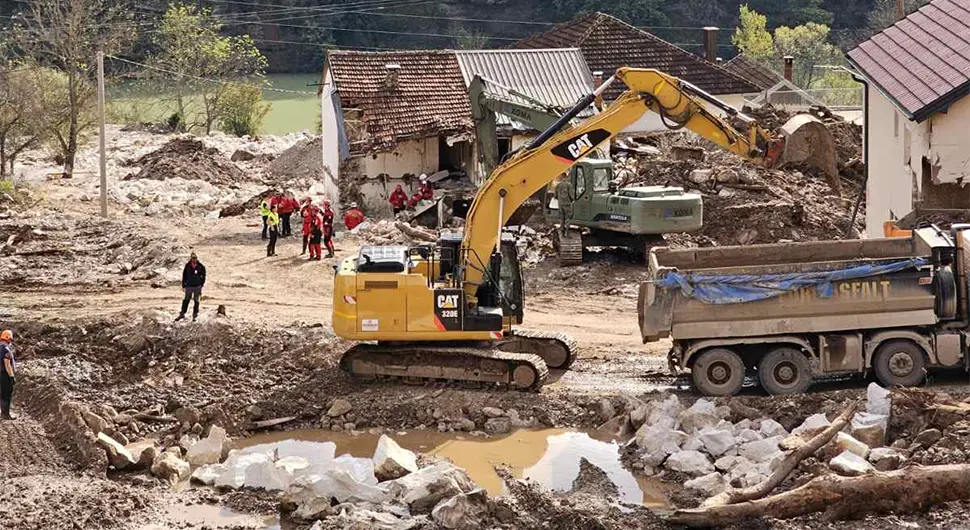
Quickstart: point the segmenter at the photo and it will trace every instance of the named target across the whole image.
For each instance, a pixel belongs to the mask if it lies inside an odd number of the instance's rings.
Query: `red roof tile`
[[[937,112],[943,111],[951,104],[969,93],[970,85],[970,0],[934,0],[915,12],[851,50],[848,55],[850,62],[897,105],[911,119],[922,121]]]
[[[560,25],[544,33],[527,38],[514,44],[514,48],[551,48],[580,47],[590,68],[594,71],[603,71],[607,77],[622,66],[657,69],[685,80],[712,94],[733,94],[759,92],[758,87],[717,65],[607,14],[594,13]],[[613,100],[624,88],[620,86],[609,90],[605,96]]]
[[[367,134],[366,145],[352,145],[354,151],[386,148],[400,141],[468,131],[472,129],[470,105],[460,67],[453,52],[422,51],[367,52],[357,51],[332,51],[328,53],[326,67],[331,72],[344,110],[360,109]],[[388,63],[400,65],[396,86],[392,87],[386,85]]]

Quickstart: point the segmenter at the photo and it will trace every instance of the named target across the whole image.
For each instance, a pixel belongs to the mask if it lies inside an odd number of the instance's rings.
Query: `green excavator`
[[[662,233],[697,231],[702,226],[703,212],[702,199],[699,194],[686,192],[678,187],[646,186],[619,189],[614,185],[613,163],[604,152],[598,149],[571,167],[559,180],[569,179],[575,191],[572,215],[568,222],[573,228],[565,236],[557,230],[556,246],[561,266],[582,265],[584,248],[598,246],[626,247],[645,256],[648,249],[662,241]],[[499,113],[538,131],[548,130],[566,111],[481,76],[475,76],[469,86],[469,95],[476,132],[478,158],[485,175],[491,175],[502,159],[497,130]],[[558,202],[555,197],[556,182],[539,192],[535,198],[547,215],[557,218]]]

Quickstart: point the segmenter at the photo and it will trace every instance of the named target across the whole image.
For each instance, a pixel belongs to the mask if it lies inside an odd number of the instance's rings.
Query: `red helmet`
[[[403,190],[402,189],[402,185],[401,184],[397,184],[396,186],[396,190],[399,191]]]

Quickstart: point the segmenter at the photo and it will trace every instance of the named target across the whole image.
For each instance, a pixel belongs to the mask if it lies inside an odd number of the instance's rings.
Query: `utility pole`
[[[106,142],[105,137],[106,133],[105,116],[105,94],[104,71],[104,52],[100,50],[97,54],[98,78],[97,94],[98,100],[99,124],[100,129],[99,134],[100,190],[100,212],[102,217],[107,217],[107,189],[106,166]]]
[[[901,20],[906,17],[905,0],[896,0],[896,21]]]

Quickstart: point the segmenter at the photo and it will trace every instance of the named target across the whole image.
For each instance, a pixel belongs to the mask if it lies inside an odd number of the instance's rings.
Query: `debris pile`
[[[110,192],[112,198],[132,213],[142,213],[149,216],[174,215],[188,215],[219,210],[241,204],[246,202],[266,187],[253,183],[238,183],[231,188],[217,186],[203,180],[186,180],[179,177],[162,180],[127,180],[121,181],[111,187]]]
[[[279,179],[294,179],[321,180],[324,176],[324,171],[322,159],[322,136],[299,141],[278,155],[269,165],[267,169],[268,174]]]
[[[127,165],[140,167],[139,171],[125,176],[123,180],[135,180],[146,179],[162,181],[177,178],[188,180],[199,180],[220,186],[230,186],[246,180],[246,176],[234,163],[226,159],[215,147],[208,147],[200,140],[189,137],[173,139],[160,148],[137,159],[129,161]]]

